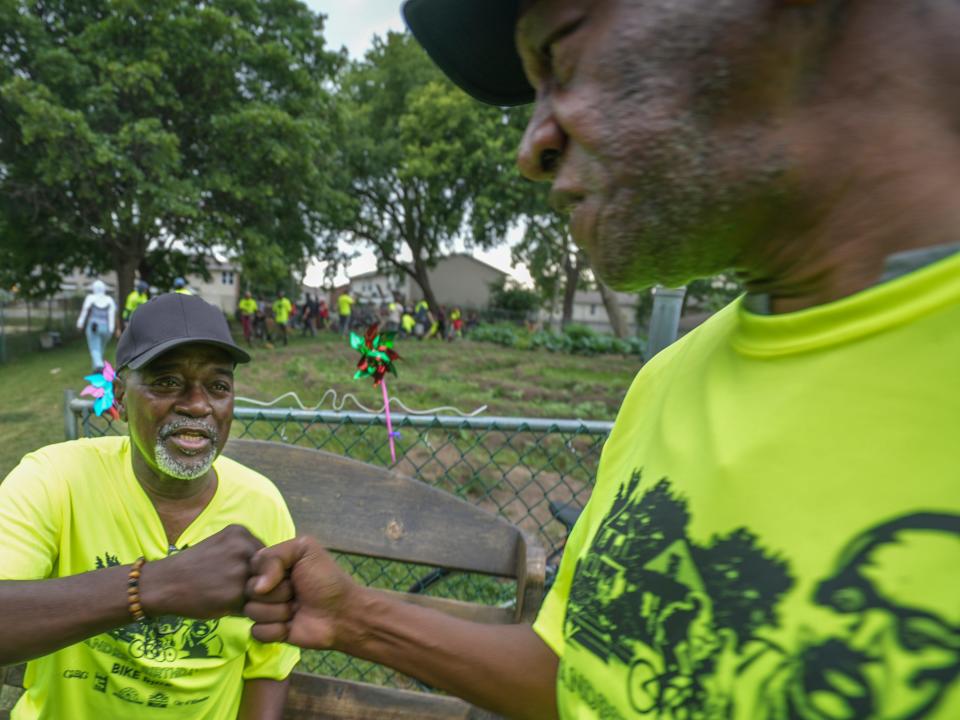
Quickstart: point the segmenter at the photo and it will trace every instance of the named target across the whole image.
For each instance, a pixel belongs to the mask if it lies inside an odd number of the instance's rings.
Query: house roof
[[[509,274],[467,253],[453,253],[442,257],[438,261],[437,265],[434,270],[442,266],[445,260],[456,258],[464,258],[487,269],[505,276]],[[389,274],[380,270],[374,270],[350,276],[350,281],[358,280],[375,277],[387,276]]]

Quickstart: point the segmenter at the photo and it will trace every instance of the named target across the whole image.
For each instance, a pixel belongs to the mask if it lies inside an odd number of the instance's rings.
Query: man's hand
[[[146,563],[141,574],[140,589],[144,612],[149,616],[170,614],[199,619],[217,618],[230,614],[239,614],[246,599],[246,587],[251,571],[251,559],[264,545],[243,526],[231,525],[196,545],[162,560]],[[275,598],[279,599],[284,591],[289,595],[289,586],[281,586]]]
[[[249,601],[244,608],[244,613],[254,621],[253,636],[263,642],[286,641],[304,648],[330,649],[342,644],[344,610],[350,606],[361,589],[337,564],[331,555],[313,538],[304,536],[261,550],[254,556],[252,564],[254,573],[248,584]],[[290,584],[294,602],[284,602],[290,598]],[[284,585],[289,574],[289,585]]]
[[[500,714],[518,718],[556,718],[556,683],[558,658],[528,625],[488,625],[466,621],[402,601],[388,594],[356,584],[314,538],[300,537],[258,552],[252,560],[253,574],[248,584],[249,601],[243,611],[256,622],[251,633],[262,642],[285,641],[301,647],[336,650],[392,668]],[[286,577],[292,586],[293,601],[284,601]]]

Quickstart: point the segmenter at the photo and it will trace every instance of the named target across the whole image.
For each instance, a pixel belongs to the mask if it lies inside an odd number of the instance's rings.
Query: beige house
[[[575,295],[571,322],[588,326],[597,332],[606,333],[611,333],[612,329],[606,309],[599,291],[582,291],[578,290]],[[637,333],[636,315],[639,296],[635,293],[616,292],[622,314],[627,324],[629,334],[633,335]],[[551,314],[548,309],[541,310],[540,321],[543,326],[552,324],[555,328],[559,328],[562,317],[562,308],[559,302]]]
[[[437,300],[442,305],[453,305],[469,308],[486,308],[489,304],[492,284],[506,280],[507,274],[465,253],[459,253],[443,257],[434,268],[428,270],[428,278]],[[394,276],[388,276],[378,270],[350,277],[349,291],[359,300],[372,302],[385,301],[392,297],[399,297],[411,304],[423,298],[423,294],[419,286],[407,275],[399,279]]]

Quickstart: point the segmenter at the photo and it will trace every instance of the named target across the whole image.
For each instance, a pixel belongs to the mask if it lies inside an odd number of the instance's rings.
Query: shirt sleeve
[[[36,580],[50,578],[59,553],[64,503],[57,473],[48,461],[39,454],[30,454],[25,457],[0,485],[0,531],[4,540],[0,545],[0,580]]]
[[[300,660],[300,650],[292,645],[281,643],[263,643],[251,638],[246,654],[243,676],[243,680],[260,679],[284,680],[292,671]],[[269,546],[291,539],[295,536],[295,527],[289,511],[278,494],[278,503],[273,521],[264,533],[263,542]]]
[[[89,295],[85,297],[80,314],[77,321],[77,328],[83,330],[87,314],[89,310],[90,305],[92,301],[92,296]]]

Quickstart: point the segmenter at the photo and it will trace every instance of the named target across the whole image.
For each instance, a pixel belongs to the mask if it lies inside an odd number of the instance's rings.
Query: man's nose
[[[177,405],[177,411],[183,414],[193,417],[203,417],[212,413],[212,408],[206,388],[200,383],[194,383],[187,386],[180,400]]]
[[[521,173],[530,180],[537,181],[550,180],[555,173],[566,147],[567,137],[555,118],[550,102],[540,102],[535,108],[534,113],[525,131],[519,150],[517,163]]]

